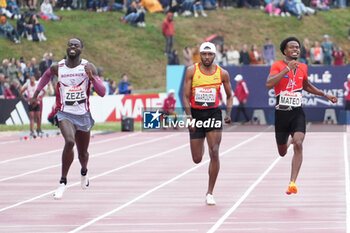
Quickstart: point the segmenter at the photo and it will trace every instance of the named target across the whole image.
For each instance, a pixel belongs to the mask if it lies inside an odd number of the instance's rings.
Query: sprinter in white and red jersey
[[[206,42],[200,46],[200,52],[201,62],[188,67],[185,75],[183,104],[186,113],[190,120],[194,119],[196,123],[202,123],[189,128],[190,132],[190,143],[192,158],[195,163],[201,162],[204,152],[204,140],[207,138],[210,159],[209,170],[209,183],[206,195],[206,203],[209,205],[216,205],[213,195],[213,191],[220,166],[219,155],[219,150],[222,134],[222,119],[221,110],[218,106],[220,101],[219,100],[220,87],[223,83],[227,98],[227,109],[224,121],[227,123],[231,123],[232,97],[232,90],[230,82],[230,78],[228,72],[213,62],[216,55],[216,49],[214,43]],[[220,123],[212,126],[205,126],[204,122],[214,122]]]
[[[59,186],[54,195],[54,199],[61,199],[66,188],[67,182],[67,175],[74,158],[74,154],[73,150],[74,144],[76,144],[81,168],[81,185],[82,189],[86,189],[89,185],[89,181],[87,173],[87,167],[89,155],[88,149],[90,138],[90,131],[94,124],[90,111],[89,106],[90,85],[92,84],[97,94],[103,97],[105,94],[105,88],[97,74],[95,66],[86,60],[79,58],[83,47],[83,42],[77,38],[73,38],[68,41],[67,54],[67,59],[62,60],[56,65],[51,66],[44,74],[41,79],[32,101],[35,102],[40,91],[50,80],[53,75],[58,76],[58,81],[56,95],[56,118],[58,125],[65,140],[65,143],[62,155],[62,173]]]
[[[297,61],[300,53],[300,43],[298,39],[294,37],[289,37],[281,42],[280,49],[282,53],[285,57],[283,61],[277,61],[272,64],[270,72],[266,82],[266,87],[269,89],[274,88],[276,96],[275,125],[275,134],[279,155],[284,156],[287,152],[288,147],[292,142],[294,146],[294,155],[292,161],[292,167],[290,181],[286,194],[297,194],[297,187],[295,184],[302,162],[303,153],[302,150],[302,145],[304,140],[306,128],[305,114],[302,108],[302,90],[303,90],[316,95],[325,97],[333,103],[337,102],[337,98],[318,89],[311,84],[308,80],[306,65]],[[288,140],[289,135],[291,135],[291,140]]]
[[[28,104],[28,109],[30,120],[30,136],[34,137],[35,139],[36,135],[34,129],[35,117],[36,119],[37,127],[36,129],[38,137],[42,131],[41,130],[41,104],[42,98],[46,93],[45,89],[44,91],[43,89],[38,99],[38,101],[32,103],[31,100],[34,95],[35,92],[38,84],[33,73],[30,74],[30,79],[26,83],[21,90],[20,94],[21,94],[22,98],[27,100]],[[25,92],[26,98],[24,95]]]

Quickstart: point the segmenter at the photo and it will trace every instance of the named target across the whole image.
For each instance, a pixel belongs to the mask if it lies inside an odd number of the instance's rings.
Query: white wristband
[[[288,71],[290,71],[292,70],[288,67],[290,66],[286,66],[286,69],[287,67]]]

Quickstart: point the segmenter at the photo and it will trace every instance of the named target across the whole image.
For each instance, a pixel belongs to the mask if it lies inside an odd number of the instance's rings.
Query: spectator
[[[9,10],[12,14],[14,19],[20,19],[21,15],[20,10],[15,0],[10,0],[8,3],[8,8]]]
[[[31,34],[33,39],[33,41],[46,41],[47,39],[45,35],[44,34],[44,28],[40,23],[36,15],[37,14],[32,14],[30,17],[27,25],[29,29],[29,34]]]
[[[345,54],[343,50],[342,51],[341,47],[337,46],[336,47],[334,51],[333,49],[332,56],[334,60],[334,65],[343,65],[343,60],[345,56]]]
[[[302,0],[295,0],[296,6],[296,7],[298,14],[303,15],[317,14],[317,11],[314,9],[310,7],[305,6],[305,5]]]
[[[183,3],[183,11],[184,9],[182,16],[188,17],[186,16],[191,16],[192,13],[191,12],[193,4],[193,1],[191,0],[184,0]]]
[[[219,66],[223,66],[223,55],[221,47],[218,43],[216,46],[216,55],[214,61],[214,63],[218,64]]]
[[[178,54],[178,52],[175,48],[170,55],[168,57],[168,65],[178,65],[180,64]]]
[[[103,71],[104,71],[102,67],[98,67],[97,70],[97,74],[100,78],[102,83],[104,86],[106,91],[105,92],[108,96],[110,92],[108,79],[105,79],[104,74],[103,76]],[[98,95],[96,92],[93,94]]]
[[[5,86],[4,88],[5,80],[5,75],[2,73],[0,73],[0,99],[5,99]]]
[[[192,57],[194,65],[195,63],[199,63],[201,62],[200,53],[200,49],[199,51],[200,46],[197,42],[192,50]]]
[[[188,46],[186,46],[183,51],[183,57],[184,65],[187,67],[191,65],[193,65],[192,52],[190,47]]]
[[[279,16],[279,15],[281,11],[281,9],[279,7],[279,1],[277,0],[264,0],[266,1],[266,5],[265,10],[270,16]]]
[[[5,98],[8,99],[15,99],[16,97],[12,92],[10,88],[10,87],[9,83],[5,82],[4,84],[5,94]]]
[[[239,65],[239,61],[240,55],[238,51],[234,48],[234,45],[230,45],[230,49],[228,50],[226,55],[227,59],[227,64],[230,65],[238,66]]]
[[[346,103],[345,106],[345,110],[350,111],[350,72],[347,76],[347,80],[344,84],[344,88],[345,92],[344,94]]]
[[[8,18],[12,18],[13,14],[7,9],[8,4],[7,6],[7,1],[5,0],[0,0],[0,14],[6,16]]]
[[[194,0],[193,8],[194,16],[195,17],[197,18],[198,16],[197,9],[199,9],[201,13],[201,14],[203,17],[207,17],[207,15],[204,11],[203,4],[202,6],[202,1],[200,0]]]
[[[310,57],[313,65],[314,64],[321,64],[323,59],[323,52],[321,47],[320,46],[318,41],[316,41],[315,40],[314,45],[310,50]]]
[[[53,8],[50,2],[50,0],[44,0],[42,4],[41,5],[41,10],[40,15],[42,19],[49,20],[57,21],[61,19],[61,18],[53,13]]]
[[[328,5],[328,0],[313,0],[313,5],[319,10],[324,11],[328,11],[330,9]]]
[[[5,78],[8,78],[9,76],[8,68],[9,64],[9,63],[8,59],[4,59],[2,62],[2,66],[0,68],[0,73],[4,74]]]
[[[137,9],[138,5],[137,5],[136,1],[132,1],[132,2],[129,7],[123,20],[124,23],[129,23],[133,26],[144,27],[146,26],[145,21],[145,14],[143,10],[142,9],[144,8],[140,8],[140,10]]]
[[[48,53],[44,53],[42,61],[39,64],[39,72],[40,70],[41,74],[45,74],[43,73],[50,67],[49,62],[50,57]]]
[[[16,81],[20,80],[18,78],[19,69],[18,71],[18,69],[16,60],[13,56],[10,60],[9,67],[8,65],[9,81],[10,83],[15,80]]]
[[[327,35],[328,34],[324,35],[324,40],[321,45],[323,53],[323,64],[326,65],[331,65],[332,63],[332,56],[333,46],[333,42],[329,40],[329,36]]]
[[[276,55],[276,53],[274,45],[272,43],[270,38],[268,36],[265,40],[266,42],[263,47],[262,50],[262,56],[263,60],[266,65],[271,66],[275,59]]]
[[[27,39],[31,41],[32,39],[32,37],[30,33],[29,34],[29,29],[27,25],[27,19],[26,19],[28,15],[26,14],[22,14],[20,18],[20,19],[17,20],[17,30],[19,37],[27,38]]]
[[[119,94],[131,94],[131,92],[133,88],[129,82],[128,83],[128,78],[127,74],[123,74],[122,76],[122,80],[119,84],[117,89]]]
[[[174,117],[174,122],[178,121],[177,120],[177,113],[175,110],[176,101],[175,94],[175,90],[171,89],[168,93],[168,97],[164,100],[163,107],[163,114],[164,122],[167,123],[168,119],[169,115],[170,116]]]
[[[117,87],[116,81],[112,80],[110,80],[109,83],[109,93],[107,94],[111,95],[115,94]]]
[[[8,23],[6,18],[5,16],[1,16],[0,19],[0,36],[4,37],[8,39],[9,39],[17,44],[21,42],[20,41],[17,31]]]
[[[249,65],[250,63],[250,58],[248,50],[247,51],[248,47],[247,44],[243,44],[242,49],[240,52],[240,64],[243,65]]]
[[[170,12],[168,12],[166,18],[163,22],[162,29],[163,34],[166,40],[165,53],[165,55],[169,56],[171,52],[173,47],[174,29],[174,25],[172,13]]]
[[[64,11],[65,7],[69,12],[71,10],[72,4],[72,0],[58,0],[58,6],[59,6],[61,11]]]
[[[300,62],[308,65],[310,58],[310,44],[308,39],[306,38],[305,38],[303,43],[300,49],[300,56],[299,58]]]
[[[233,79],[237,82],[236,87],[234,93],[234,97],[235,95],[239,102],[234,122],[238,122],[239,118],[240,112],[242,112],[244,116],[246,121],[249,121],[249,118],[246,112],[245,105],[247,103],[247,99],[249,95],[249,91],[246,83],[243,79],[243,75],[239,74]]]
[[[296,16],[297,18],[297,19],[301,20],[302,18],[302,14],[299,13],[297,9],[296,2],[293,0],[286,0],[285,5],[287,12],[288,12],[292,15]]]
[[[15,80],[11,82],[10,89],[13,94],[16,98],[19,97],[20,97],[21,86],[20,86],[18,81]]]
[[[258,50],[257,46],[254,43],[251,47],[251,50],[249,54],[250,61],[250,65],[257,65],[261,64],[261,55],[259,51]]]

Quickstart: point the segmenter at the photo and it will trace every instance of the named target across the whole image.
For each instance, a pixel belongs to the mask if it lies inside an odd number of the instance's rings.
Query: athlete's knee
[[[65,139],[65,147],[68,149],[73,149],[75,143],[74,139],[70,138],[66,138],[68,139]]]
[[[89,155],[88,151],[79,151],[78,154],[79,157],[82,158],[87,158]]]
[[[192,156],[193,162],[197,164],[201,162],[202,160],[202,156]]]
[[[217,159],[219,156],[219,145],[215,145],[209,148],[209,150],[210,156],[215,159]]]
[[[294,150],[302,150],[303,144],[303,140],[299,139],[294,140],[296,139],[294,139],[293,146],[294,146]]]
[[[287,154],[287,148],[279,148],[278,151],[280,156],[283,157]]]

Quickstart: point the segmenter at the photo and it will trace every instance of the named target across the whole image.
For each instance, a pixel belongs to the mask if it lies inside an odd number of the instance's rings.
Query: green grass
[[[45,33],[48,38],[47,42],[36,43],[23,40],[21,45],[17,45],[0,37],[0,59],[23,56],[28,60],[33,56],[37,58],[38,64],[45,52],[53,52],[55,60],[60,60],[65,54],[67,40],[72,37],[80,37],[86,44],[82,55],[97,66],[104,67],[106,77],[119,81],[122,73],[130,74],[130,79],[135,89],[161,88],[165,89],[166,83],[166,68],[167,60],[164,55],[164,38],[161,32],[161,25],[166,15],[160,13],[146,14],[146,28],[137,28],[124,24],[119,19],[125,14],[121,12],[110,12],[100,13],[81,11],[56,11],[58,15],[63,16],[64,20],[59,22],[41,21],[45,28]],[[178,49],[181,61],[182,49],[187,45],[192,46],[197,42],[201,42],[212,33],[224,36],[226,44],[234,44],[236,48],[240,49],[243,43],[256,44],[260,47],[264,44],[264,37],[269,36],[278,48],[279,43],[283,38],[293,35],[298,37],[301,41],[307,37],[310,41],[322,40],[322,34],[329,34],[334,43],[341,46],[345,49],[350,49],[350,44],[347,38],[347,31],[350,25],[350,7],[343,9],[333,9],[328,12],[320,12],[315,16],[305,17],[300,21],[293,17],[270,17],[261,10],[240,9],[208,11],[209,18],[189,18],[179,17],[174,19],[175,25],[175,35],[174,48]],[[14,20],[10,20],[11,24],[15,25]]]

